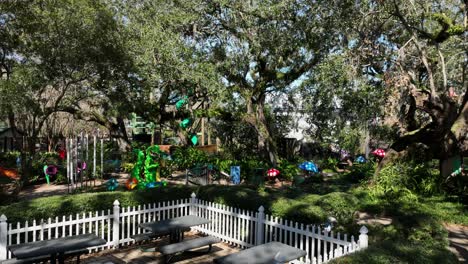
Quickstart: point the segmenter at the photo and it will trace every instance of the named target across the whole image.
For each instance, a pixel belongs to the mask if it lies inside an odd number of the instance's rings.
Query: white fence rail
[[[363,226],[360,231],[359,241],[355,241],[354,237],[331,232],[324,232],[318,227],[306,225],[264,214],[264,210],[261,206],[257,212],[249,211],[197,199],[193,193],[191,199],[186,199],[149,204],[135,207],[121,207],[117,199],[113,205],[113,210],[101,211],[51,218],[44,220],[13,224],[8,222],[4,215],[0,216],[0,260],[12,258],[7,248],[12,245],[88,233],[93,233],[107,241],[105,245],[88,249],[92,252],[104,249],[116,248],[134,243],[131,236],[144,232],[138,225],[142,223],[167,219],[191,214],[210,219],[211,223],[195,227],[193,229],[219,238],[226,243],[246,248],[272,241],[278,241],[306,251],[307,255],[297,263],[323,263],[333,259],[367,247],[367,229]]]

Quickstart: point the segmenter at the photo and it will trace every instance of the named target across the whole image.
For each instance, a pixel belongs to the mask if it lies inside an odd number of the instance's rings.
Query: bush
[[[278,168],[280,172],[280,177],[284,178],[286,180],[291,181],[299,175],[301,171],[298,166],[297,164],[291,163],[290,162],[286,160],[282,160],[279,164]]]
[[[194,147],[188,147],[186,148],[182,147],[178,147],[174,152],[173,157],[174,165],[179,169],[188,169],[193,167],[197,165],[198,164],[203,164],[208,162],[208,155],[204,152]]]
[[[398,162],[384,167],[379,173],[374,180],[374,184],[371,188],[372,194],[379,196],[384,196],[388,199],[396,199],[400,198],[414,200],[417,194],[432,195],[441,193],[441,182],[438,171],[432,168],[425,163],[419,164],[412,162]]]
[[[0,166],[7,168],[16,168],[17,166],[16,161],[19,156],[20,156],[20,152],[16,151],[12,151],[10,152],[0,153]]]
[[[353,182],[356,182],[367,181],[373,177],[375,170],[375,163],[371,161],[368,161],[368,162],[360,164],[358,163],[354,163],[349,173],[347,173],[346,178],[347,178]]]
[[[122,164],[122,168],[123,172],[130,173],[133,169],[135,165],[135,163],[131,162],[125,162]]]
[[[323,171],[324,170],[329,170],[336,171],[339,160],[335,158],[331,157],[328,157],[328,158],[318,161],[319,168]]]

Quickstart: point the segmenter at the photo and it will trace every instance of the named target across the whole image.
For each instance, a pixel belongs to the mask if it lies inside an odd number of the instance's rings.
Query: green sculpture
[[[159,176],[159,174],[157,178],[157,170],[159,167],[159,163],[154,160],[159,160],[161,157],[161,151],[159,147],[160,146],[155,145],[151,146],[146,149],[146,156],[144,170],[145,175],[145,179],[147,183],[152,182],[158,182],[160,181]]]
[[[159,162],[161,158],[165,157],[165,153],[163,153],[160,149],[158,145],[148,147],[144,153],[142,150],[136,149],[135,151],[137,154],[137,160],[131,174],[132,178],[136,179],[137,183],[137,188],[140,189],[151,188],[159,185],[155,183],[160,182],[160,178],[158,174]],[[158,184],[164,186],[164,182],[163,184]]]

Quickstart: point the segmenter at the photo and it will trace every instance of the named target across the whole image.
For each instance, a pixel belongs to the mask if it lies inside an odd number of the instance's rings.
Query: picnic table
[[[252,247],[248,249],[235,253],[225,256],[220,258],[214,259],[214,263],[221,264],[262,264],[283,263],[291,261],[297,259],[306,255],[306,251],[301,250],[279,242],[271,242],[268,243]]]
[[[83,235],[78,235],[54,239],[14,245],[10,246],[9,249],[13,255],[18,259],[24,259],[47,255],[50,255],[50,260],[51,264],[55,264],[58,255],[58,261],[60,264],[64,263],[64,255],[66,252],[79,250],[106,244],[106,240],[100,238],[93,234],[81,234]]]
[[[181,241],[183,238],[183,230],[191,227],[210,223],[212,221],[207,219],[196,216],[190,215],[186,215],[188,216],[184,216],[153,222],[143,223],[138,226],[143,229],[152,233],[158,234],[163,233],[170,233],[170,243],[175,243]]]

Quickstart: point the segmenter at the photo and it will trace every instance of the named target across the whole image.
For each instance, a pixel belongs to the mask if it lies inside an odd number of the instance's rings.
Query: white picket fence
[[[131,236],[144,232],[138,225],[142,223],[167,219],[191,214],[210,219],[211,223],[193,227],[197,231],[217,237],[226,243],[244,248],[250,247],[272,241],[278,241],[306,251],[307,255],[295,263],[323,263],[335,258],[366,248],[368,243],[367,230],[364,225],[360,231],[359,239],[357,243],[352,235],[348,241],[347,235],[341,236],[340,233],[324,232],[320,228],[282,219],[265,214],[262,205],[257,212],[239,209],[198,199],[193,193],[191,198],[150,204],[134,207],[121,207],[117,199],[113,205],[113,210],[57,217],[51,219],[14,224],[8,223],[5,215],[0,216],[0,260],[11,258],[7,246],[24,243],[88,233],[93,233],[107,241],[105,245],[98,247],[90,248],[90,252],[106,249],[116,248],[134,243]]]

